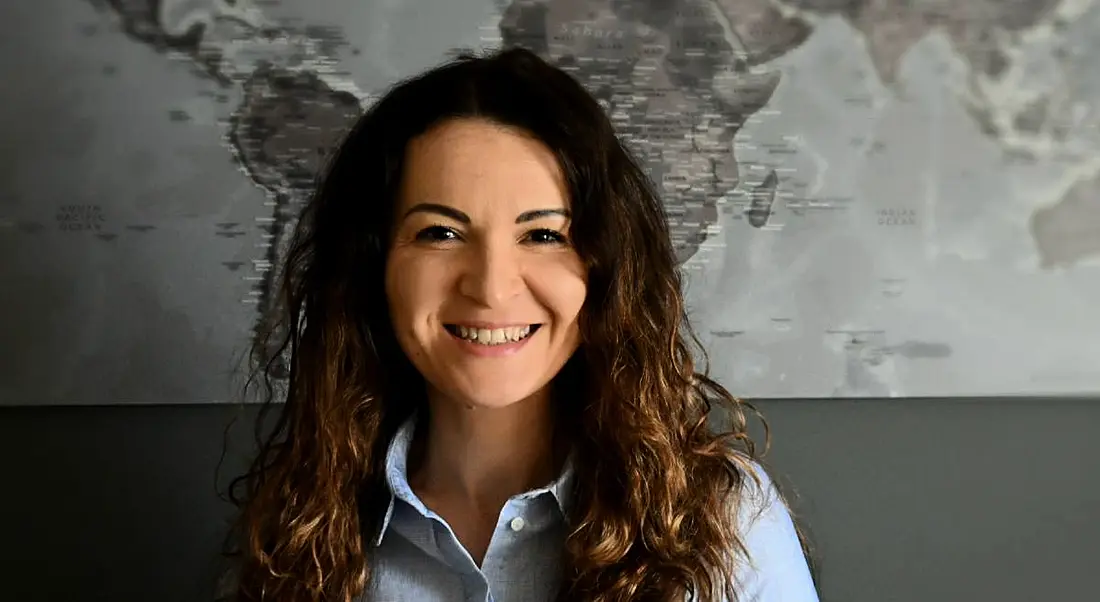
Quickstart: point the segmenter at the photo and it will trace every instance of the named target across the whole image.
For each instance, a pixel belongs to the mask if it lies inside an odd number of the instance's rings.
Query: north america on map
[[[664,201],[686,289],[690,321],[708,353],[710,372],[738,396],[750,398],[931,397],[1082,395],[1100,389],[1100,242],[1100,69],[1100,0],[650,0],[45,0],[0,6],[4,45],[0,71],[4,75],[2,131],[9,142],[0,183],[0,246],[12,260],[0,273],[19,295],[6,306],[0,325],[21,352],[0,371],[0,404],[204,403],[236,400],[238,373],[260,317],[271,306],[278,267],[299,213],[343,134],[388,87],[461,51],[523,45],[575,76],[602,104],[624,142],[638,155]]]

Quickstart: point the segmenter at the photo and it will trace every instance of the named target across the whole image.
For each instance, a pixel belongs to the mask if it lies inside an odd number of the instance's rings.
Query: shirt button
[[[525,521],[520,517],[516,517],[511,520],[509,525],[513,532],[517,532],[521,531],[525,526]]]

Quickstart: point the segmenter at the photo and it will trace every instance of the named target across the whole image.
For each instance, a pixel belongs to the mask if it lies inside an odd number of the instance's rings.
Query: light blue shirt
[[[407,482],[407,457],[416,419],[403,425],[389,446],[386,462],[386,477],[392,495],[378,538],[373,543],[371,584],[358,602],[552,602],[559,587],[562,550],[566,535],[566,518],[571,508],[568,494],[574,473],[568,464],[557,482],[510,498],[502,510],[480,569],[460,543],[448,523],[419,500]],[[740,518],[742,536],[751,560],[738,574],[740,602],[819,602],[791,518],[765,473],[760,471],[761,481],[768,496],[757,490],[750,498],[756,502]]]

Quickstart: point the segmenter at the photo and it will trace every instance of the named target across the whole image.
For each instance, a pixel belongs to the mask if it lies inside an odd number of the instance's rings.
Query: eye
[[[562,233],[549,229],[536,229],[527,233],[525,240],[537,245],[550,244],[548,245],[563,244],[566,242],[566,238]]]
[[[458,233],[452,229],[444,226],[436,225],[425,228],[417,233],[415,239],[421,242],[445,242],[459,239]]]

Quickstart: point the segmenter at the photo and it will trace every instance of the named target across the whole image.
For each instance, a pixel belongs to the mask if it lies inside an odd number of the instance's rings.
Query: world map
[[[240,0],[42,0],[0,5],[1,114],[0,235],[4,353],[0,366],[0,404],[204,403],[236,400],[238,370],[260,315],[271,303],[276,266],[319,171],[349,125],[389,86],[464,50],[524,45],[571,73],[601,102],[626,144],[639,155],[665,201],[693,324],[710,356],[710,371],[736,395],[752,398],[931,397],[1084,395],[1100,391],[1100,72],[1100,1],[1088,0]]]

